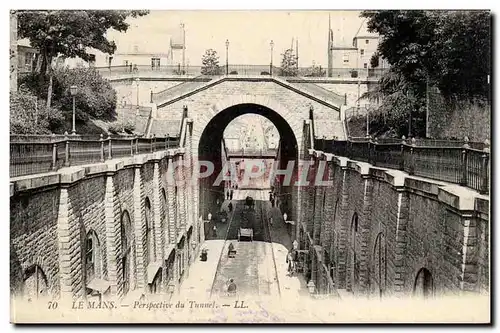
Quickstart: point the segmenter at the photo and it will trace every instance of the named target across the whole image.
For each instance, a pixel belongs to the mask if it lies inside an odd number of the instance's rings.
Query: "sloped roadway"
[[[233,279],[237,287],[237,297],[261,297],[265,296],[278,297],[280,293],[269,228],[267,220],[266,202],[264,202],[267,191],[255,191],[253,196],[255,204],[253,211],[245,207],[245,200],[232,200],[234,207],[233,212],[230,216],[224,246],[218,265],[211,292],[212,297],[227,297],[226,291],[229,279]],[[252,242],[248,237],[238,242],[238,231],[240,227],[246,228],[249,226],[253,227],[254,235]],[[237,252],[234,258],[228,257],[228,247],[231,242]],[[252,191],[244,191],[251,193]]]

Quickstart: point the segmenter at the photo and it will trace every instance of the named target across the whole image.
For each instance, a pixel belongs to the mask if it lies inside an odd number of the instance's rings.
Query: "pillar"
[[[134,289],[145,288],[147,284],[145,271],[146,269],[147,244],[145,244],[145,236],[146,230],[145,219],[144,190],[141,171],[142,163],[137,163],[134,167],[134,175],[133,198],[134,206],[133,227],[135,239],[135,268],[136,284]]]
[[[110,284],[110,291],[112,295],[122,295],[122,289],[123,280],[122,275],[122,268],[120,264],[121,258],[121,251],[122,247],[121,240],[121,223],[120,206],[118,198],[115,192],[114,179],[113,180],[114,172],[110,170],[112,166],[114,170],[116,165],[108,165],[108,172],[106,175],[106,189],[104,202],[105,208],[106,251],[107,269],[107,277]]]
[[[168,149],[167,154],[167,185],[166,189],[167,205],[166,210],[168,218],[168,242],[171,244],[176,244],[177,222],[176,221],[176,209],[175,186],[175,180],[173,172],[173,151]]]

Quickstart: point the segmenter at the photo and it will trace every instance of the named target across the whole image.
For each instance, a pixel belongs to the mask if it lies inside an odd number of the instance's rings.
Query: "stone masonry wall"
[[[125,297],[122,259],[123,251],[121,239],[121,221],[124,212],[128,212],[131,221],[132,250],[129,254],[132,273],[128,278],[129,292],[149,293],[147,282],[154,277],[148,275],[148,267],[156,260],[162,266],[174,250],[172,246],[176,241],[175,235],[185,233],[186,221],[177,221],[174,192],[166,174],[169,166],[180,158],[181,150],[171,150],[121,159],[111,160],[104,163],[81,167],[64,168],[54,175],[47,176],[37,175],[13,180],[11,184],[11,287],[11,293],[19,296],[23,294],[23,274],[35,264],[47,279],[46,291],[50,297],[69,299],[84,297],[89,282],[85,278],[85,237],[91,229],[96,232],[99,246],[94,248],[100,255],[95,257],[101,273],[97,277],[109,283],[109,296]],[[152,204],[150,217],[153,228],[149,238],[155,244],[149,254],[146,239],[145,198]],[[161,283],[160,291],[167,292],[166,283]],[[195,219],[193,229],[198,230],[199,221]],[[185,213],[179,218],[188,218]],[[191,237],[192,242],[198,237]],[[166,198],[162,197],[164,189]],[[158,267],[165,271],[166,267]]]
[[[330,230],[333,236],[321,235],[321,247],[315,247],[314,251],[330,250],[331,267],[335,269],[333,281],[336,289],[351,292],[356,296],[378,297],[406,297],[423,291],[433,296],[489,293],[489,244],[488,240],[489,230],[488,198],[470,189],[451,186],[420,178],[415,178],[401,171],[377,168],[365,163],[357,162],[316,151],[310,154],[318,161],[325,155],[331,162],[333,170],[333,185],[326,189],[325,207],[318,205],[313,206],[314,197],[303,196],[303,205],[314,208],[314,221],[320,221],[323,234]],[[314,271],[311,276],[320,292],[326,292],[324,276]],[[313,236],[306,220],[299,221],[299,231],[304,233],[306,242]],[[325,260],[320,253],[314,253],[313,267],[321,267]],[[353,221],[356,213],[358,221],[358,230],[354,232]],[[306,244],[305,248],[313,248],[314,244]],[[333,202],[334,208],[328,208]]]
[[[28,194],[24,193],[18,193],[11,197],[10,206],[10,269],[11,293],[21,294],[23,277],[26,270],[33,265],[38,265],[45,274],[48,281],[48,289],[50,293],[59,294],[60,287],[59,282],[59,263],[57,233],[57,223],[60,189],[54,187]]]

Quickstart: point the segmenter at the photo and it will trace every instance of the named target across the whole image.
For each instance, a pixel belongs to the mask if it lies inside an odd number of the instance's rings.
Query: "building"
[[[342,75],[342,69],[352,70],[353,77],[357,77],[357,71],[364,69],[368,70],[372,69],[371,62],[371,58],[377,51],[380,37],[379,35],[368,31],[366,19],[363,20],[357,32],[353,38],[352,43],[348,43],[343,36],[343,21],[340,22],[340,34],[336,40],[331,26],[330,17],[329,19],[328,48],[328,76],[333,77],[337,75]],[[378,68],[388,68],[387,62],[380,58]],[[337,69],[341,69],[339,72]]]

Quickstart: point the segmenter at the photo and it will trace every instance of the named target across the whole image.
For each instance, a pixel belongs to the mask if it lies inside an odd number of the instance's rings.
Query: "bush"
[[[108,128],[108,132],[115,134],[119,134],[123,131],[128,134],[133,134],[135,129],[135,124],[129,121],[124,123],[120,122],[111,124]]]
[[[23,87],[18,91],[10,93],[10,134],[49,134],[55,131],[61,126],[63,125],[64,119],[63,113],[56,107],[47,108],[44,100],[38,98],[28,90]]]
[[[51,106],[72,114],[73,100],[70,92],[70,88],[73,84],[78,87],[78,91],[75,100],[77,119],[86,121],[89,117],[93,118],[107,120],[114,118],[116,110],[116,93],[110,83],[106,80],[93,68],[85,68],[82,67],[73,69],[64,68],[54,69],[52,99]],[[45,100],[47,99],[48,79],[35,73],[24,76],[20,81],[20,86],[25,87],[38,97]]]

